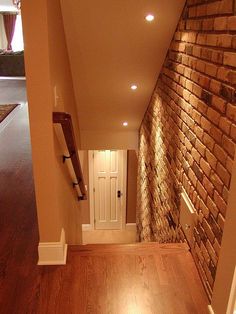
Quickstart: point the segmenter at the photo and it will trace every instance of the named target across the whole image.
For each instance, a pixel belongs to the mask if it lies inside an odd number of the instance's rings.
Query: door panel
[[[121,219],[121,214],[122,196],[119,198],[117,192],[122,190],[123,180],[123,151],[117,150],[101,150],[97,151],[94,151],[94,198],[95,220],[95,229],[121,229],[122,224]]]
[[[117,178],[115,177],[111,177],[110,180],[110,220],[113,222],[118,221],[118,217],[117,208],[118,207],[117,200],[117,193],[118,189],[117,182]]]
[[[99,194],[98,199],[99,205],[98,203],[99,219],[101,221],[106,221],[106,186],[106,178],[104,177],[99,177],[98,180],[98,194]]]
[[[118,155],[117,151],[110,151],[110,172],[118,172],[118,160],[117,156],[118,158],[117,153]]]
[[[98,172],[101,173],[106,173],[106,151],[99,151],[98,154],[98,160],[99,158],[97,165],[98,168],[97,169]]]

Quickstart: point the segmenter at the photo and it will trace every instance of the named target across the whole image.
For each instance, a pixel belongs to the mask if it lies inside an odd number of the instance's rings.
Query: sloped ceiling
[[[128,148],[137,144],[137,134],[144,114],[147,107],[159,73],[185,2],[184,0],[76,0],[61,0],[64,25],[77,103],[78,114],[83,147],[93,149],[106,145],[121,148],[122,144]],[[151,12],[155,17],[154,22],[147,22],[144,17]],[[130,89],[131,84],[136,84],[139,88],[135,91]],[[127,128],[122,125],[123,121],[128,121]]]

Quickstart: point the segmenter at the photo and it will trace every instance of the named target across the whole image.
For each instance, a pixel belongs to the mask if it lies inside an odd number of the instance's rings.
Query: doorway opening
[[[126,208],[126,193],[127,171],[127,151],[117,150],[98,150],[98,151],[89,151],[89,173],[90,179],[89,183],[90,197],[90,220],[95,230],[120,230],[125,228]]]
[[[228,314],[236,314],[236,265],[235,267],[232,283],[230,295],[228,304],[227,313]]]
[[[83,232],[83,243],[131,243],[136,242],[136,203],[137,161],[137,155],[135,151],[129,150],[93,150],[80,152],[80,157],[89,197],[87,204],[83,201],[82,210]]]
[[[25,81],[24,51],[24,40],[23,35],[22,18],[21,13],[12,2],[11,5],[5,6],[0,4],[0,79],[17,81],[15,80],[21,80]]]
[[[14,33],[12,41],[12,50],[15,51],[23,51],[24,49],[24,42],[23,37],[22,22],[21,15],[20,13],[16,16],[16,20]]]

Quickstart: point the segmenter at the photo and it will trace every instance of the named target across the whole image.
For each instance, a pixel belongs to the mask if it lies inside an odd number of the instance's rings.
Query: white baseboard
[[[0,76],[0,80],[26,80],[26,77],[24,76],[10,76],[12,77],[6,76]]]
[[[92,225],[90,224],[82,224],[82,231],[88,231],[92,230]]]
[[[130,230],[134,231],[135,230],[136,232],[136,223],[126,223],[126,230]]]
[[[132,230],[132,231],[136,230],[136,223],[126,223],[125,228],[125,230]],[[90,224],[82,224],[82,231],[89,231],[93,230],[92,225]]]
[[[208,310],[209,314],[214,314],[214,313],[213,309],[211,305],[208,305]]]
[[[38,254],[39,256],[38,265],[64,265],[66,264],[67,252],[67,245],[65,242],[65,232],[63,228],[61,232],[61,237],[59,242],[40,242],[38,246]]]

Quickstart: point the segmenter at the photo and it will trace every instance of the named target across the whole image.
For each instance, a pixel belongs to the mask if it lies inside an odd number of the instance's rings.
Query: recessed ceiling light
[[[145,17],[146,21],[150,22],[154,20],[154,15],[150,14],[149,14]]]
[[[123,122],[123,126],[128,126],[128,122],[124,121],[126,122]]]
[[[138,89],[137,88],[137,85],[131,85],[131,89],[134,90]]]

